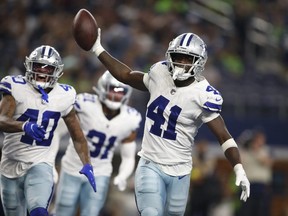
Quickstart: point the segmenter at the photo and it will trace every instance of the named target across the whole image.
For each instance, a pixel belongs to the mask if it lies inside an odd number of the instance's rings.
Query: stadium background
[[[0,48],[1,52],[0,65],[0,77],[10,74],[24,74],[25,70],[23,63],[25,57],[36,47],[43,44],[54,46],[60,53],[64,61],[66,71],[60,81],[74,86],[78,92],[91,92],[91,86],[96,84],[97,79],[105,70],[95,56],[88,52],[80,50],[73,39],[71,27],[73,18],[79,9],[86,8],[93,14],[102,30],[102,44],[112,54],[134,69],[148,71],[150,65],[159,60],[163,60],[168,43],[174,36],[184,32],[193,32],[199,35],[208,44],[208,61],[203,75],[223,94],[224,102],[222,114],[231,133],[234,137],[238,137],[244,129],[261,128],[267,134],[267,142],[273,153],[275,159],[273,188],[274,194],[272,216],[288,215],[283,203],[288,202],[287,140],[286,135],[288,130],[288,3],[284,0],[197,0],[193,1],[175,0],[147,0],[143,1],[123,0],[89,0],[85,1],[67,0],[50,0],[32,1],[2,0],[0,4]],[[130,200],[125,203],[135,212],[133,193],[133,176],[130,191],[120,194],[112,189],[107,208],[108,215],[118,215],[112,212],[116,205],[108,205],[116,200]],[[138,109],[144,117],[148,94],[134,90],[130,104]],[[203,138],[208,139],[216,156],[221,159],[221,154],[214,138],[204,125],[196,138]],[[57,160],[58,163],[67,144],[63,140]],[[140,145],[143,127],[143,123],[139,131],[138,144]],[[118,153],[113,163],[119,163]]]

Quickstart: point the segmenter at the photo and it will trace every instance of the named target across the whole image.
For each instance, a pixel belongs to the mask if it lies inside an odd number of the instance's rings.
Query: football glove
[[[120,151],[121,157],[121,163],[119,168],[119,172],[117,176],[114,179],[113,183],[118,186],[119,191],[124,191],[126,188],[127,184],[127,180],[129,176],[133,173],[135,165],[135,164],[136,142],[134,141],[127,143],[121,145]]]
[[[96,40],[90,51],[94,52],[97,56],[98,57],[101,53],[105,51],[106,50],[102,47],[101,42],[101,30],[102,29],[98,28],[98,35]]]
[[[236,186],[241,186],[242,192],[240,198],[241,201],[242,199],[245,203],[246,201],[250,195],[250,183],[243,168],[242,164],[236,164],[234,167],[234,171],[236,175],[236,183],[235,181]]]
[[[24,123],[22,127],[23,131],[32,138],[36,140],[37,141],[42,141],[44,139],[46,131],[44,130],[43,126],[40,126],[35,123],[29,122],[28,121]]]
[[[91,164],[85,164],[81,170],[79,172],[80,174],[84,174],[87,178],[95,193],[97,191],[96,188],[96,184],[94,175],[93,170],[93,166],[92,168]]]
[[[118,186],[119,191],[124,191],[126,189],[127,183],[126,179],[121,178],[119,175],[115,177],[113,183]]]

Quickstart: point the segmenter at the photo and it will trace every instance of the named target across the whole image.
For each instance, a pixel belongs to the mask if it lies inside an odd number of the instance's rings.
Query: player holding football
[[[114,184],[117,185],[120,191],[125,190],[127,178],[131,175],[134,170],[135,163],[136,143],[135,141],[138,129],[142,118],[140,113],[132,107],[126,105],[130,97],[132,91],[131,87],[122,83],[117,80],[107,71],[98,79],[97,87],[93,87],[97,95],[93,94],[83,93],[78,95],[76,100],[75,109],[80,120],[81,127],[87,139],[91,158],[91,162],[93,166],[95,178],[97,182],[97,193],[92,193],[86,181],[76,172],[81,165],[81,161],[77,157],[75,150],[71,142],[68,146],[65,154],[62,159],[60,178],[56,193],[56,215],[60,216],[75,215],[79,202],[80,211],[80,215],[91,215],[98,216],[105,203],[109,187],[110,177],[112,173],[112,160],[115,148],[120,144],[121,162],[118,175],[114,178]]]
[[[147,105],[144,134],[142,142],[142,150],[137,154],[141,157],[136,170],[135,181],[135,188],[137,207],[142,216],[167,215],[183,215],[185,211],[189,189],[190,175],[192,168],[192,158],[191,154],[194,138],[202,124],[206,123],[219,142],[227,159],[233,167],[236,175],[236,185],[242,188],[241,200],[246,201],[250,193],[250,184],[241,163],[239,152],[236,143],[229,133],[220,114],[223,100],[220,93],[214,88],[207,81],[201,74],[207,59],[207,52],[206,45],[200,37],[192,33],[183,33],[170,42],[166,54],[166,60],[153,64],[148,73],[133,71],[127,66],[114,58],[103,48],[100,42],[101,31],[98,27],[98,37],[91,50],[116,79],[137,89],[150,92],[150,99]]]
[[[82,131],[73,106],[75,102],[76,93],[73,87],[63,84],[57,82],[63,73],[63,66],[61,58],[59,54],[53,47],[45,45],[37,48],[27,57],[24,64],[26,68],[26,72],[25,76],[7,76],[1,80],[0,87],[0,91],[3,95],[0,105],[0,131],[4,132],[4,139],[2,151],[1,167],[1,197],[5,215],[8,216],[25,216],[28,208],[30,216],[48,216],[48,208],[53,190],[53,169],[56,153],[54,146],[60,144],[52,142],[54,130],[57,126],[59,119],[63,118],[68,128],[74,144],[75,148],[83,166],[80,172],[86,176],[95,192],[96,186],[87,146],[87,142]]]

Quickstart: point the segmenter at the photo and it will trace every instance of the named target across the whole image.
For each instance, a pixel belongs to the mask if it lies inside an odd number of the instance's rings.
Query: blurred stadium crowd
[[[99,77],[105,70],[94,55],[79,48],[72,37],[72,21],[79,9],[86,8],[93,14],[102,30],[102,44],[112,54],[123,61],[132,68],[147,71],[150,65],[159,60],[163,60],[169,41],[177,35],[186,32],[194,32],[204,39],[208,47],[208,61],[203,75],[222,93],[224,99],[223,114],[232,133],[236,137],[246,128],[260,127],[267,134],[267,143],[271,145],[279,145],[285,148],[288,123],[288,5],[286,0],[199,0],[192,1],[180,0],[90,0],[83,1],[71,0],[43,0],[39,1],[31,0],[20,1],[14,0],[2,0],[0,4],[0,49],[2,54],[0,60],[0,77],[10,74],[25,74],[25,69],[23,63],[25,57],[36,47],[43,44],[54,46],[60,53],[64,61],[64,75],[60,78],[60,82],[73,85],[78,92],[91,92]],[[148,97],[145,93],[134,90],[131,100],[131,104],[144,114]],[[279,185],[287,186],[287,174],[283,176],[281,167],[278,178],[274,176],[274,183],[278,181],[279,192],[287,195],[287,191],[279,189]],[[203,126],[203,132],[199,131],[199,138],[212,139]],[[135,212],[133,197],[129,196],[125,198],[130,200]],[[140,130],[139,138],[143,135]],[[130,192],[133,192],[133,184]]]
[[[65,73],[60,82],[71,84],[76,88],[78,92],[91,91],[91,87],[105,69],[93,55],[80,49],[74,41],[71,28],[73,18],[79,9],[86,8],[93,14],[102,30],[102,37],[103,45],[116,57],[122,60],[132,68],[148,71],[150,65],[159,60],[163,60],[169,41],[178,34],[185,32],[194,32],[204,39],[208,47],[208,61],[204,75],[222,94],[224,98],[223,114],[238,126],[230,128],[236,137],[246,127],[250,127],[256,124],[263,126],[268,132],[268,141],[273,144],[284,144],[283,137],[284,131],[274,129],[287,126],[288,108],[288,93],[287,89],[288,77],[288,17],[287,13],[288,7],[287,0],[216,0],[212,1],[206,0],[185,1],[181,0],[148,0],[144,1],[124,0],[120,1],[112,0],[89,0],[85,1],[67,0],[18,1],[14,0],[6,0],[0,2],[0,16],[1,20],[0,31],[2,55],[0,59],[0,76],[3,77],[7,74],[23,74],[25,70],[23,63],[25,56],[42,43],[54,46],[60,52],[65,64]],[[137,91],[132,99],[132,105],[145,112],[146,95]]]

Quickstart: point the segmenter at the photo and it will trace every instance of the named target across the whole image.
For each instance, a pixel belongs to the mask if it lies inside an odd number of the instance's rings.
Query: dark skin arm
[[[220,144],[221,145],[226,141],[232,137],[228,131],[224,121],[222,117],[220,116],[207,123],[207,125],[216,137],[218,141]],[[233,147],[231,148],[230,148],[225,151],[225,155],[228,160],[232,166],[233,168],[236,164],[241,163],[240,154],[238,148]]]
[[[12,118],[15,112],[16,108],[16,104],[15,100],[13,96],[8,94],[3,94],[3,96],[0,103],[0,131],[10,133],[19,132],[23,131],[22,129],[22,125],[25,123],[21,121],[17,121]]]
[[[63,117],[63,119],[67,127],[74,144],[75,149],[79,156],[83,164],[84,165],[88,163],[90,164],[90,156],[89,154],[87,141],[80,126],[79,120],[74,109],[74,107],[69,113],[67,116]]]
[[[147,89],[143,82],[143,79],[144,73],[139,71],[133,71],[126,65],[113,57],[108,53],[105,51],[98,56],[99,59],[102,63],[113,76],[118,80],[139,90],[146,91],[147,91]]]

